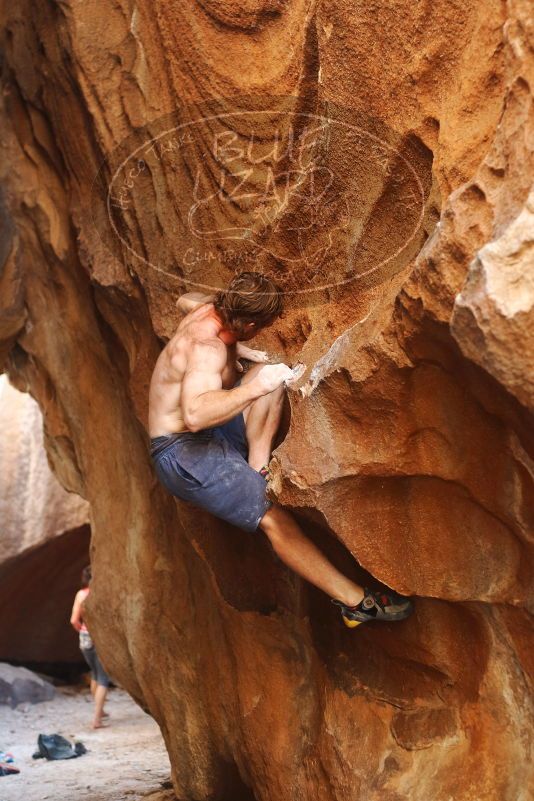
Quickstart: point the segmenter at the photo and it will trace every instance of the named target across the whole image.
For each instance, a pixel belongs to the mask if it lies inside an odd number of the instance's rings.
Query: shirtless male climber
[[[210,296],[194,293],[183,295],[176,304],[184,316],[175,333],[158,358],[151,381],[149,404],[149,423],[152,459],[159,479],[169,492],[248,532],[255,532],[259,527],[266,534],[279,558],[298,574],[328,594],[340,608],[343,620],[349,628],[370,620],[395,621],[406,618],[413,610],[410,600],[392,591],[374,592],[362,588],[339,572],[304,534],[290,513],[267,498],[266,489],[272,445],[280,423],[285,385],[294,378],[292,370],[284,363],[266,364],[268,356],[242,344],[273,323],[282,311],[281,295],[274,283],[259,273],[242,272],[233,279],[227,289]],[[237,361],[240,357],[257,363],[239,378]]]

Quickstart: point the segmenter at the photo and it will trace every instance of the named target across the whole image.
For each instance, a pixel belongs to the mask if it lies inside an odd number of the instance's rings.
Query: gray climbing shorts
[[[170,493],[203,509],[237,527],[249,532],[255,532],[263,516],[272,505],[266,496],[266,480],[255,470],[248,465],[248,446],[243,416],[242,412],[225,424],[197,432],[187,432],[156,437],[151,440],[151,455],[158,478]]]
[[[109,679],[99,659],[94,646],[89,647],[91,648],[80,648],[81,652],[84,658],[91,670],[92,678],[99,686],[109,687]]]

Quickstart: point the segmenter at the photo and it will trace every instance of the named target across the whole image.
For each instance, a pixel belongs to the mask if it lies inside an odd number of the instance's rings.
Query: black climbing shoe
[[[413,612],[413,605],[410,599],[390,590],[386,592],[378,591],[374,592],[364,589],[364,598],[357,606],[353,607],[348,606],[337,600],[331,600],[334,604],[340,607],[343,621],[347,627],[352,628],[362,623],[377,620],[386,622],[391,621],[399,621],[408,617]]]

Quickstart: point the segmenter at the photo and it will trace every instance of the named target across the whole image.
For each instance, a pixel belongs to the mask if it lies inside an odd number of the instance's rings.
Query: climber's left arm
[[[236,354],[237,358],[243,358],[255,363],[268,363],[270,358],[268,354],[265,351],[255,350],[248,347],[243,343],[238,341],[236,344]]]

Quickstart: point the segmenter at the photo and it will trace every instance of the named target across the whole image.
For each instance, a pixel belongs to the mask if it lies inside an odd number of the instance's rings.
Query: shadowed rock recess
[[[44,415],[47,455],[62,485],[90,502],[94,580],[89,616],[99,651],[110,672],[158,720],[169,751],[178,800],[265,801],[527,801],[531,777],[533,493],[533,200],[528,198],[533,155],[531,6],[527,0],[505,2],[312,0],[137,0],[3,0],[3,121],[0,358],[13,384],[36,397]],[[272,494],[297,515],[311,537],[345,570],[416,596],[416,613],[405,623],[344,630],[329,600],[295,578],[274,559],[262,535],[248,536],[170,498],[156,482],[146,447],[147,387],[156,356],[177,323],[175,301],[181,291],[222,284],[243,265],[273,274],[286,291],[286,313],[259,343],[290,363],[300,359],[309,367],[300,390],[289,393],[285,438],[274,453]]]

